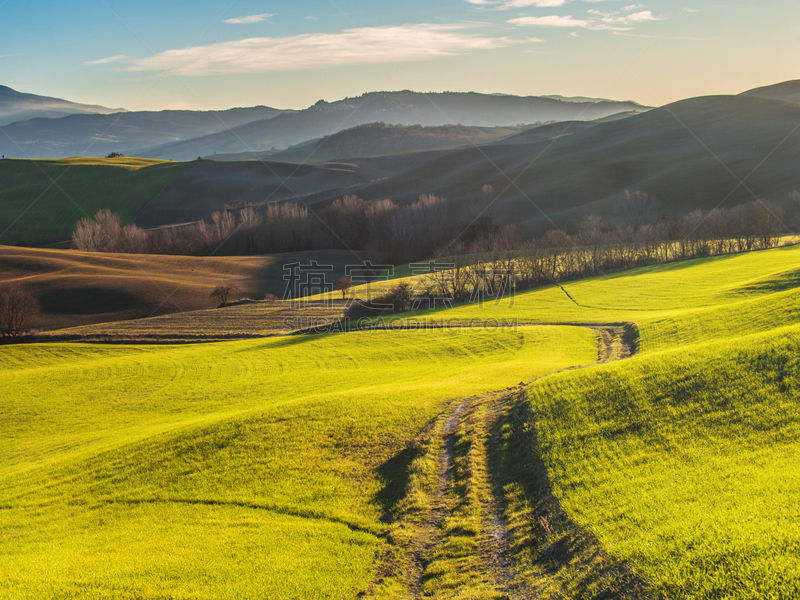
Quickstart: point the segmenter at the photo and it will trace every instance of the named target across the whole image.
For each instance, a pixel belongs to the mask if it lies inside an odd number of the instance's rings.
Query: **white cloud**
[[[232,18],[223,20],[224,23],[229,24],[250,24],[260,22],[276,15],[272,13],[263,13],[259,14],[250,15],[242,17]]]
[[[502,5],[505,8],[514,8],[537,7],[559,7],[564,5],[569,0],[510,0]]]
[[[577,28],[591,28],[592,24],[591,21],[575,19],[571,16],[562,16],[550,15],[541,17],[521,17],[509,20],[508,23],[520,26],[562,27]]]
[[[652,35],[640,34],[627,33],[615,30],[616,31],[612,31],[612,35],[630,37],[647,38],[651,38],[656,37]]]
[[[648,10],[646,11],[642,11],[619,17],[604,17],[603,21],[607,23],[617,23],[628,24],[639,23],[647,21],[657,21],[662,19],[653,15],[652,11]]]
[[[106,64],[119,61],[124,60],[129,58],[129,56],[123,55],[117,55],[109,57],[85,62],[84,64],[90,65],[97,64]]]
[[[632,29],[634,25],[652,21],[661,21],[662,17],[655,16],[650,9],[626,14],[624,12],[641,7],[641,5],[631,5],[620,11],[609,13],[596,10],[589,10],[589,19],[577,19],[572,16],[563,16],[551,15],[539,17],[528,16],[507,20],[509,24],[521,26],[557,27],[579,28],[599,30],[626,31]]]
[[[465,32],[466,26],[426,24],[400,25],[349,29],[334,33],[317,33],[275,38],[267,37],[251,38],[183,49],[168,50],[154,56],[133,61],[130,71],[158,71],[168,67],[175,73],[187,76],[323,68],[341,65],[374,64],[420,60],[504,47],[514,43],[506,38],[491,38]]]
[[[575,0],[464,0],[472,5],[484,6],[498,10],[502,10],[514,8],[526,8],[530,7],[545,8],[561,7]],[[584,2],[601,2],[607,0],[581,0]]]

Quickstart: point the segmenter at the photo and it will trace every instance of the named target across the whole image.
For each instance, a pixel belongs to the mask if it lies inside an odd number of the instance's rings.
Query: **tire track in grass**
[[[528,600],[541,597],[540,588],[521,575],[521,566],[516,561],[513,538],[507,518],[506,491],[503,486],[503,425],[513,411],[513,405],[537,379],[513,388],[465,399],[441,416],[428,441],[429,453],[435,452],[436,468],[429,486],[427,513],[422,523],[416,527],[410,522],[399,526],[413,536],[408,546],[409,564],[404,580],[408,598],[472,598],[502,600]],[[598,365],[631,357],[632,349],[627,339],[626,326],[614,325],[588,325],[598,335]],[[546,523],[537,522],[530,525],[546,528]],[[473,526],[472,534],[464,532]],[[437,578],[442,582],[437,589]]]
[[[431,508],[415,547],[411,555],[410,584],[410,591],[414,598],[420,598],[422,590],[426,566],[431,562],[433,553],[436,547],[442,540],[441,530],[447,507],[445,495],[451,480],[451,471],[455,455],[455,432],[462,415],[469,405],[469,401],[464,401],[457,406],[445,420],[441,428],[441,434],[442,444],[439,453],[435,483],[431,500]]]

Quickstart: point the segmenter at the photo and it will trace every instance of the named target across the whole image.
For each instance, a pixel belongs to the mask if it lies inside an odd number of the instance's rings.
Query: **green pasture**
[[[444,331],[390,332],[291,337],[186,346],[124,347],[56,344],[8,346],[0,352],[0,384],[3,390],[0,422],[5,441],[0,447],[0,585],[8,598],[300,598],[353,597],[369,585],[385,542],[381,536],[385,516],[404,491],[406,445],[454,399],[512,385],[570,366],[590,364],[598,358],[594,332],[576,327],[537,327],[492,332]]]
[[[560,374],[534,384],[528,392],[532,416],[529,424],[555,493],[571,518],[601,541],[603,548],[651,584],[653,595],[668,598],[793,598],[800,595],[800,392],[800,247],[789,247],[770,251],[696,260],[644,268],[530,291],[498,303],[464,304],[451,309],[401,315],[401,319],[451,323],[502,320],[523,323],[634,323],[638,330],[638,356],[623,362]],[[531,563],[528,576],[540,584],[547,576],[544,566]]]
[[[607,552],[629,564],[652,585],[654,595],[667,598],[797,598],[800,594],[800,349],[800,327],[794,326],[756,335],[675,350],[647,353],[630,361],[552,377],[531,389],[530,396],[539,446],[556,494],[577,523],[597,536]]]
[[[436,323],[517,322],[521,327],[357,332],[177,346],[130,346],[50,344],[4,346],[0,351],[0,429],[0,586],[9,598],[354,598],[378,579],[392,547],[385,533],[401,536],[389,517],[412,486],[411,443],[462,399],[534,381],[520,401],[528,408],[522,430],[565,514],[613,560],[645,582],[653,598],[795,598],[800,584],[800,246],[655,266],[518,293],[514,298],[397,316],[402,323],[427,319]],[[570,585],[554,582],[552,558],[565,543],[565,531],[541,533],[540,515],[524,507],[524,486],[507,486],[508,522],[515,524],[515,560],[542,598],[573,597]],[[487,403],[457,429],[454,478],[480,475],[482,494],[492,493],[490,454],[460,454],[461,440],[483,439],[472,421],[492,421]],[[634,323],[638,353],[629,360],[597,366],[597,335],[582,324]],[[425,589],[457,598],[457,591],[440,587],[475,556],[462,555],[463,536],[452,534],[432,564]],[[216,326],[230,332],[247,319],[271,318],[263,306],[241,307]],[[448,515],[447,526],[474,519],[472,499],[463,504],[451,489],[445,499],[460,510]],[[560,566],[562,580],[587,564],[575,559]],[[142,326],[162,331],[166,322],[150,320]],[[505,465],[528,459],[506,454]],[[194,317],[216,319],[211,310]],[[571,366],[590,366],[556,374]]]
[[[569,323],[575,324],[633,323],[641,330],[640,351],[650,350],[751,333],[755,329],[762,331],[800,321],[794,297],[800,282],[800,246],[790,246],[779,249],[691,260],[647,267],[519,292],[512,297],[460,304],[451,309],[426,310],[391,317],[400,321],[423,320],[439,324],[480,321],[516,321],[521,324]]]
[[[139,208],[151,200],[192,164],[126,157],[117,159],[80,158],[57,160],[0,160],[0,243],[9,245],[50,240],[68,240],[78,221],[87,215],[92,216],[100,209],[109,209],[120,215],[125,223],[131,221]]]

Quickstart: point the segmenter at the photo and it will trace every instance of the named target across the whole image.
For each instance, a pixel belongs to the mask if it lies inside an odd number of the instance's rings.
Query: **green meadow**
[[[384,519],[404,490],[403,450],[448,403],[464,396],[528,381],[552,371],[596,361],[597,343],[592,331],[573,327],[536,327],[515,331],[475,332],[443,331],[305,336],[174,347],[120,347],[58,344],[5,347],[2,352],[3,409],[0,418],[5,442],[0,449],[0,582],[10,598],[137,598],[298,598],[353,597],[373,580],[376,556],[384,545]]]
[[[0,239],[0,243],[9,245],[47,240],[68,240],[80,218],[93,215],[100,209],[107,208],[120,215],[124,223],[131,221],[139,208],[149,202],[171,182],[186,170],[191,164],[147,159],[125,157],[116,159],[78,158],[55,160],[23,160],[11,159],[0,161],[0,233],[5,232]]]
[[[553,377],[529,392],[540,446],[555,492],[577,524],[597,535],[605,550],[634,567],[664,598],[794,598],[800,595],[800,334],[800,327],[795,327],[677,350],[644,354],[640,358],[587,371]]]
[[[399,316],[399,323],[426,319],[442,324],[517,320],[519,327],[351,332],[173,346],[42,344],[4,346],[0,351],[0,429],[0,587],[8,598],[475,598],[526,597],[504,580],[512,570],[523,589],[542,598],[644,597],[665,598],[796,598],[800,593],[800,246],[655,266],[528,291],[510,299]],[[599,325],[625,325],[635,356],[603,365]],[[492,534],[507,528],[508,550],[497,555],[514,565],[490,563]]]
[[[648,583],[650,596],[670,598],[793,598],[800,595],[800,447],[800,290],[800,249],[792,247],[772,251],[662,265],[563,285],[572,300],[558,286],[517,296],[512,306],[461,307],[447,313],[447,318],[493,318],[517,316],[521,322],[625,322],[637,324],[639,353],[627,361],[551,376],[527,389],[528,421],[552,489],[568,516],[594,537],[615,560],[624,562]],[[541,559],[526,562],[531,582],[546,578]],[[566,537],[566,529],[534,542],[544,551]],[[566,583],[543,597],[557,597],[571,587]]]

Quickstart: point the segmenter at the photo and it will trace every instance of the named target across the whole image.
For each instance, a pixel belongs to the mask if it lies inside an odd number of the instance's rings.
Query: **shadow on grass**
[[[278,336],[262,339],[269,340],[262,344],[254,345],[235,350],[236,352],[243,353],[266,350],[264,349],[283,349],[294,346],[313,341],[318,339],[319,335],[289,335],[285,336]]]
[[[777,274],[766,280],[756,282],[749,285],[735,288],[733,292],[737,294],[767,294],[781,292],[799,288],[800,286],[800,270],[796,270]]]
[[[396,509],[399,502],[405,497],[410,480],[410,473],[412,462],[422,454],[423,448],[419,443],[411,442],[402,450],[379,466],[376,471],[383,483],[383,487],[376,495],[375,499],[382,510],[382,521],[391,522],[396,516]]]
[[[594,535],[578,526],[570,517],[554,494],[537,436],[534,413],[525,393],[521,393],[513,401],[494,431],[498,444],[494,451],[501,467],[499,475],[510,528],[512,553],[529,568],[560,588],[558,597],[616,600],[652,598],[649,583],[633,572],[628,564],[608,554]]]

